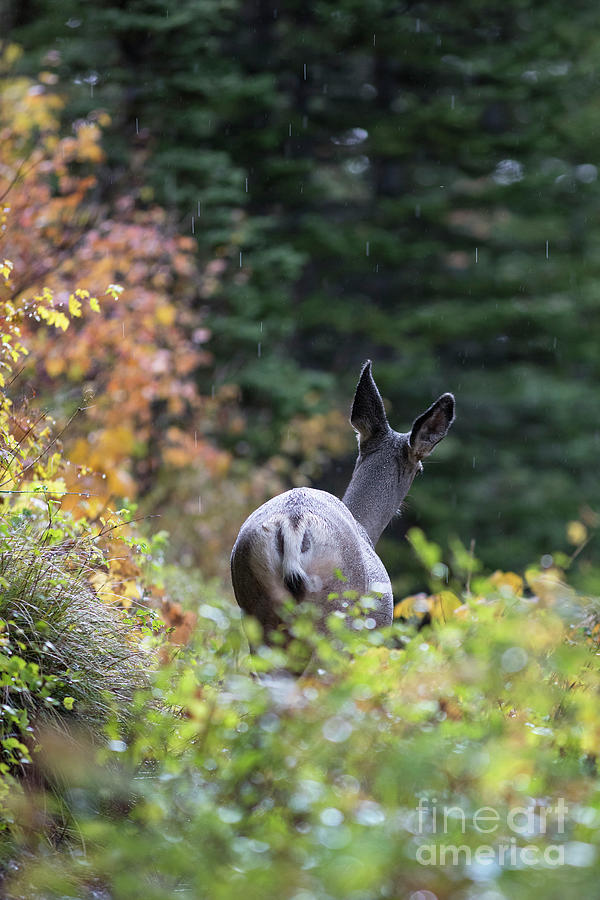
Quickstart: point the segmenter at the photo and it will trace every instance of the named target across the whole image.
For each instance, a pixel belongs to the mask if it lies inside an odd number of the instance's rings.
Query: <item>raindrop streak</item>
[[[451,109],[454,110],[455,108],[455,95],[452,95],[451,98]]]
[[[192,234],[195,234],[195,218],[192,214],[191,219],[191,228]]]
[[[374,32],[373,37],[373,46],[377,45],[376,44],[376,35]]]
[[[197,447],[197,431],[195,431],[194,434],[194,446]]]
[[[201,205],[199,199],[197,202],[197,214],[199,218],[201,214]]]
[[[239,254],[239,266],[241,269],[242,265],[242,251],[240,251]]]
[[[202,512],[202,499],[200,495],[198,497],[198,513],[201,514]]]
[[[475,262],[477,265],[478,261],[478,248],[475,248]]]
[[[289,135],[291,138],[292,134],[292,125],[290,121],[289,126]]]
[[[420,204],[417,204],[415,208],[415,216],[416,218],[420,218],[421,213],[421,209]]]
[[[545,251],[546,259],[550,258],[549,257],[549,242],[550,241],[546,240],[545,245]]]
[[[421,22],[420,18],[417,18],[416,21],[416,33],[420,33],[421,27]]]
[[[125,335],[125,324],[123,321],[122,326],[122,336],[124,339]]]
[[[307,80],[307,66],[304,62],[303,69],[304,80]]]
[[[139,119],[136,117],[135,121],[136,125],[136,134],[139,134]]]
[[[370,254],[370,242],[368,241],[366,241],[366,256],[368,257]]]
[[[248,177],[246,177],[245,180],[245,191],[247,194],[248,190]]]
[[[258,342],[257,349],[257,354],[258,358],[261,358],[262,349],[261,346],[261,342]]]

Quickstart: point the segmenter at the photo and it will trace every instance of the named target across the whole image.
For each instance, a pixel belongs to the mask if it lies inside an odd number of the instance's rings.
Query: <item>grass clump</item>
[[[150,654],[143,641],[138,619],[129,616],[118,604],[99,599],[90,579],[103,572],[103,555],[89,536],[69,537],[54,543],[48,543],[48,534],[23,516],[0,521],[0,774],[7,776],[29,763],[37,729],[51,725],[64,730],[70,724],[95,733],[110,719],[126,721],[134,691],[145,683]]]

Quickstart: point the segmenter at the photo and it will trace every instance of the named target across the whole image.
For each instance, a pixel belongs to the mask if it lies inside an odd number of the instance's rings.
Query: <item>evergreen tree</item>
[[[597,112],[595,6],[584,0],[566,8],[555,0],[533,9],[525,0],[397,3],[390,0],[299,3],[183,0],[174,7],[152,0],[109,5],[93,0],[85,5],[38,0],[17,12],[14,35],[33,50],[60,49],[63,75],[75,80],[71,115],[84,115],[92,106],[105,105],[113,114],[113,165],[125,178],[139,140],[147,141],[146,174],[158,195],[181,209],[182,228],[194,228],[202,252],[222,251],[225,276],[217,292],[202,287],[198,301],[209,306],[219,372],[241,385],[257,426],[246,437],[257,456],[271,452],[286,421],[305,404],[309,386],[327,387],[339,375],[339,397],[348,395],[362,359],[371,356],[395,421],[406,420],[442,390],[454,390],[458,403],[457,427],[415,493],[404,522],[418,521],[440,542],[453,531],[491,564],[510,558],[516,566],[564,544],[564,522],[600,505],[594,466],[599,440],[595,424],[599,303],[596,297],[599,189],[595,143]],[[395,554],[399,542],[388,539],[388,559]]]

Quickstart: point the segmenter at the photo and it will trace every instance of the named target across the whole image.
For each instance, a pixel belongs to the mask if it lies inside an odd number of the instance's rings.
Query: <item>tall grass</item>
[[[69,720],[94,731],[111,717],[126,721],[133,693],[145,683],[149,652],[140,640],[139,632],[120,606],[99,599],[90,581],[90,575],[102,573],[102,555],[90,538],[70,538],[49,545],[47,533],[22,519],[0,522],[0,740],[7,750],[6,739],[32,733],[32,725],[66,725]]]

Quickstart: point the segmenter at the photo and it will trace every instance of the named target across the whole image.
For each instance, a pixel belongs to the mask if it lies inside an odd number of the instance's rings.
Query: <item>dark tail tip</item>
[[[298,572],[292,572],[284,577],[284,584],[286,588],[294,598],[298,600],[306,591],[306,583],[302,574]]]

